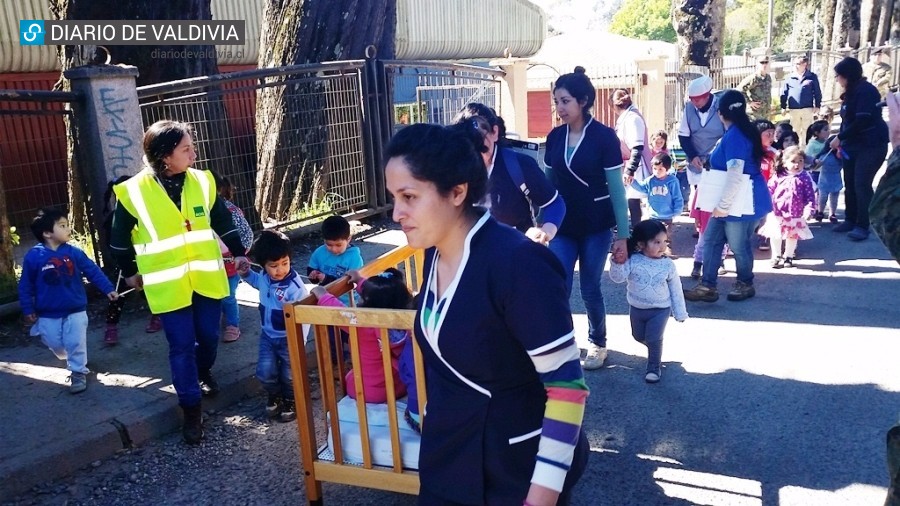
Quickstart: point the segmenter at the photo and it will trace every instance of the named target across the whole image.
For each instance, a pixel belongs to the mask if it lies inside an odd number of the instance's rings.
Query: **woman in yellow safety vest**
[[[173,382],[184,416],[183,438],[189,444],[198,444],[203,436],[201,421],[201,395],[214,396],[219,388],[210,371],[216,359],[221,300],[230,293],[216,233],[234,255],[238,267],[248,261],[230,212],[217,194],[213,176],[209,172],[192,168],[196,156],[190,124],[166,120],[152,124],[142,137],[146,164],[139,173],[113,188],[118,200],[113,219],[110,247],[129,286],[144,290],[152,313],[160,315],[169,345],[169,357]]]

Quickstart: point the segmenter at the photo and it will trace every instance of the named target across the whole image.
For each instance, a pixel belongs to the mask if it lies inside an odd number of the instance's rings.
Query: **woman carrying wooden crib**
[[[481,201],[487,186],[485,164],[464,133],[435,125],[419,124],[404,128],[394,136],[386,150],[386,184],[395,199],[393,218],[401,225],[411,247],[426,249],[425,280],[419,296],[415,333],[425,361],[427,397],[420,456],[420,505],[481,504],[541,505],[569,504],[572,488],[586,467],[589,447],[581,429],[585,401],[588,395],[575,342],[563,268],[552,252],[509,227],[498,224],[477,202]]]

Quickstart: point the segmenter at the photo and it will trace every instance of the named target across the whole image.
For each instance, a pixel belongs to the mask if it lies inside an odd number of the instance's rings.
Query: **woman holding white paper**
[[[759,133],[746,114],[746,100],[742,93],[734,89],[723,92],[719,102],[718,113],[726,129],[724,136],[709,157],[711,175],[716,171],[724,172],[724,177],[702,178],[711,181],[720,180],[721,185],[706,187],[702,185],[698,193],[707,197],[717,195],[711,218],[703,235],[704,247],[704,258],[701,282],[691,290],[685,291],[685,299],[692,301],[715,302],[718,298],[717,284],[719,255],[726,242],[734,253],[737,275],[737,281],[727,297],[730,301],[741,301],[755,296],[753,284],[753,254],[750,240],[760,219],[772,210],[772,202],[759,166],[764,153]]]

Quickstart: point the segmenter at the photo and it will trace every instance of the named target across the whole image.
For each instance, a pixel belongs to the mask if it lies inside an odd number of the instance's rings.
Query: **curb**
[[[182,416],[175,397],[150,402],[137,409],[116,416],[77,434],[73,434],[74,438],[45,446],[38,452],[23,456],[0,463],[0,496],[5,501],[27,492],[34,486],[67,476],[93,462],[111,457],[121,450],[143,445],[148,441],[176,431],[181,427]],[[242,367],[235,371],[220,373],[217,378],[222,390],[215,398],[203,400],[204,411],[221,409],[233,404],[246,397],[261,392],[261,387],[255,377],[255,364]]]

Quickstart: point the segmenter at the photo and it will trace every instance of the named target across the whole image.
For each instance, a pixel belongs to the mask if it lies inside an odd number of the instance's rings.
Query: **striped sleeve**
[[[535,467],[531,482],[559,492],[562,490],[566,475],[572,463],[575,447],[579,437],[588,390],[583,377],[583,373],[580,363],[580,352],[575,342],[573,334],[568,334],[558,346],[545,351],[528,352],[546,388],[547,400]]]
[[[575,446],[579,438],[588,390],[580,363],[580,352],[576,344],[563,267],[548,248],[524,240],[521,246],[511,251],[511,273],[507,324],[515,337],[524,347],[547,393],[536,462],[531,482],[560,492],[573,459]]]

